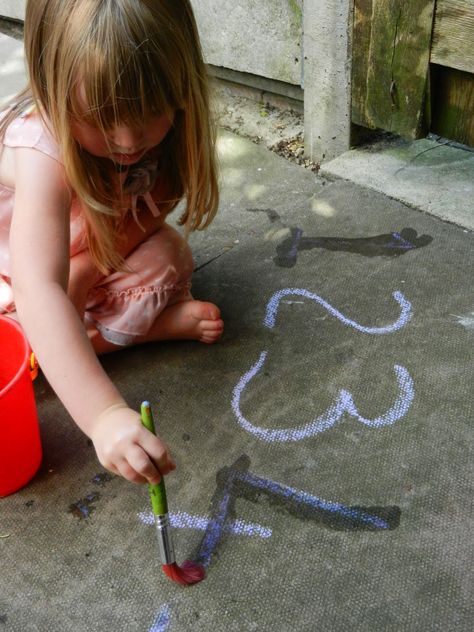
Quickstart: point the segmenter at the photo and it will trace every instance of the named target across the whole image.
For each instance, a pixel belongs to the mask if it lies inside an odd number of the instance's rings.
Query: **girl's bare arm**
[[[155,442],[151,433],[144,434],[138,414],[128,408],[122,397],[101,366],[92,348],[80,318],[67,295],[69,271],[69,215],[70,199],[61,164],[33,149],[20,148],[15,150],[15,205],[10,235],[10,245],[14,294],[19,317],[46,377],[70,414],[82,430],[93,439],[100,460],[107,467],[131,480],[142,482],[159,478],[156,464],[164,474],[174,468],[167,449],[159,440]]]

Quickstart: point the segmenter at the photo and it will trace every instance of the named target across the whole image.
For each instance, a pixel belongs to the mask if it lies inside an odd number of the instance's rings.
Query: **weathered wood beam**
[[[352,85],[352,121],[358,125],[392,131],[409,138],[415,138],[423,134],[423,117],[430,56],[430,46],[435,4],[434,0],[355,0]]]
[[[474,0],[438,0],[436,9],[431,56],[432,63],[453,68],[474,74]]]

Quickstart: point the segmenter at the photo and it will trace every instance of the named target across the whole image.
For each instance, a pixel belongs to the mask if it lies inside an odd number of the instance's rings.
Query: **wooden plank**
[[[474,146],[474,118],[471,114],[474,110],[474,75],[442,66],[433,66],[432,79],[432,131],[444,137],[467,145]]]
[[[474,0],[438,0],[436,9],[431,56],[432,63],[468,72],[474,73]]]
[[[355,0],[353,52],[353,76],[352,111],[353,123],[367,127],[388,130],[409,138],[419,137],[423,132],[423,116],[429,65],[431,34],[436,0]]]
[[[368,55],[370,48],[372,25],[371,17],[373,0],[355,0],[354,7],[354,33],[352,49],[352,121],[360,126],[366,123],[365,108],[367,85],[367,75]],[[366,124],[366,127],[371,127]]]

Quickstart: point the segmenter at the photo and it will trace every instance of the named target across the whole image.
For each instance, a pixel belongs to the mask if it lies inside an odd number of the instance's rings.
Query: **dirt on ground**
[[[242,92],[233,84],[222,81],[214,81],[214,106],[219,126],[232,132],[249,139],[258,144],[263,144],[270,150],[286,159],[318,173],[320,165],[309,160],[305,154],[304,143],[304,127],[303,104],[264,93],[246,91],[247,96],[242,96]]]

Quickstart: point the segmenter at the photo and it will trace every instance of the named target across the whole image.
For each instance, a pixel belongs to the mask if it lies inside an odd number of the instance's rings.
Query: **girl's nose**
[[[141,131],[128,126],[116,126],[109,135],[109,141],[113,144],[114,148],[125,153],[134,153],[142,148],[143,136]]]

